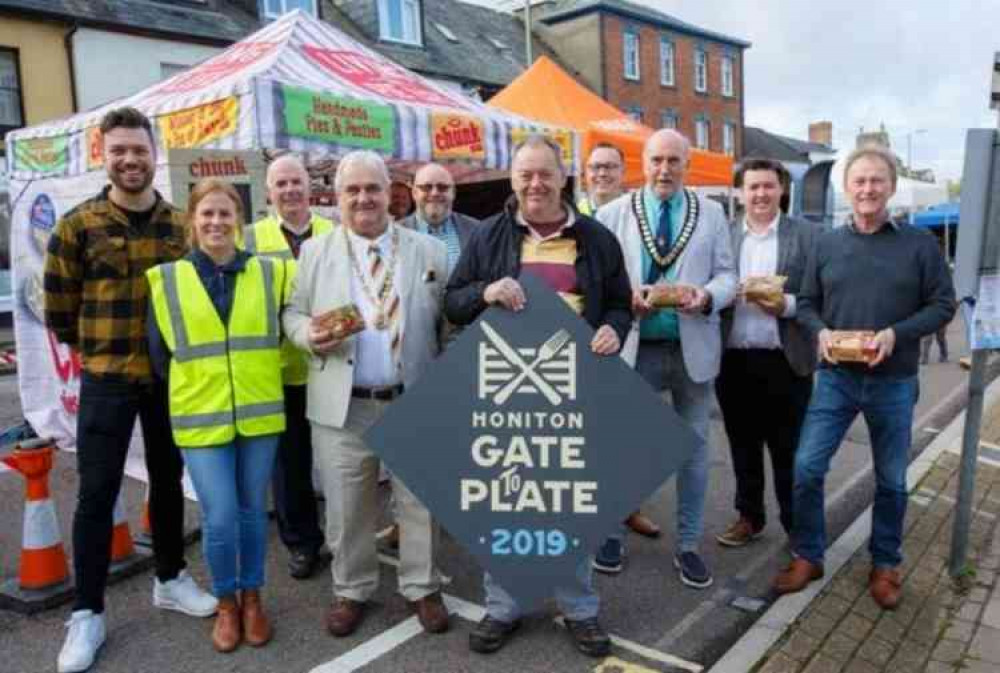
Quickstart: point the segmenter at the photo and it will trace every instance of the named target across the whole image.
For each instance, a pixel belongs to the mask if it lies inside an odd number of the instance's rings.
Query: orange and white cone
[[[152,527],[149,510],[150,488],[149,484],[147,483],[145,490],[144,500],[140,518],[140,532],[144,535],[151,538],[152,534]]]
[[[22,589],[42,589],[62,583],[68,578],[68,566],[54,505],[50,495],[48,477],[53,465],[53,449],[50,443],[43,440],[35,440],[19,445],[12,454],[0,458],[8,466],[26,477],[26,495],[24,517],[22,547],[19,570],[19,582]]]
[[[120,492],[115,504],[113,519],[113,526],[110,557],[112,563],[123,561],[134,554],[135,550],[128,522],[124,512],[124,508],[122,504],[122,493]]]

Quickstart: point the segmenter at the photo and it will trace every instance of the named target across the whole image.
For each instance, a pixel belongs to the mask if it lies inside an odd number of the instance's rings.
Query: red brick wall
[[[643,122],[654,128],[660,128],[662,112],[671,107],[680,117],[679,130],[695,143],[695,118],[702,113],[710,119],[710,150],[719,152],[723,151],[723,123],[729,120],[735,124],[735,156],[740,158],[742,150],[742,51],[737,48],[677,33],[670,33],[655,27],[625,20],[605,13],[603,42],[605,50],[605,78],[606,100],[627,113],[632,106],[643,108]],[[626,27],[639,28],[640,81],[624,79],[623,31]],[[660,37],[666,33],[674,42],[674,87],[660,85]],[[695,48],[702,45],[708,53],[708,85],[706,94],[694,92],[694,70]],[[733,97],[724,97],[721,92],[721,60],[726,53],[734,55]]]

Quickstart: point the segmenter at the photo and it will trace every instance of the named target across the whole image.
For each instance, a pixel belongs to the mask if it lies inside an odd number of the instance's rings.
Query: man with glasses
[[[448,170],[436,163],[429,163],[418,170],[414,178],[412,194],[416,207],[415,212],[402,220],[401,225],[428,234],[445,243],[448,251],[448,271],[449,275],[457,263],[460,253],[480,221],[474,218],[453,212],[453,207],[456,194],[454,179]]]
[[[587,193],[579,199],[577,206],[581,214],[593,216],[597,209],[619,197],[623,193],[624,155],[620,149],[609,143],[604,142],[596,144],[589,154],[585,169]]]

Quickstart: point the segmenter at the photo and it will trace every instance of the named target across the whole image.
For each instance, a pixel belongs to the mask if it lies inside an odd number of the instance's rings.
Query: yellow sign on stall
[[[485,126],[481,120],[475,117],[461,114],[442,112],[434,112],[431,118],[433,154],[435,159],[471,159],[484,160],[486,155],[485,140]]]
[[[95,126],[87,129],[86,134],[87,158],[87,169],[92,170],[100,168],[103,164],[103,137],[99,127]]]
[[[166,149],[193,148],[201,146],[234,133],[238,127],[239,109],[239,100],[235,97],[229,97],[225,99],[200,106],[183,110],[161,117],[158,121],[163,144]]]

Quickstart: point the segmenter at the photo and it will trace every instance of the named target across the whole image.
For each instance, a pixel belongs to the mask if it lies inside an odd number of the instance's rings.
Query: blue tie
[[[671,246],[672,234],[672,226],[670,200],[662,202],[659,219],[656,240],[656,247],[658,252],[661,257],[666,256]]]

